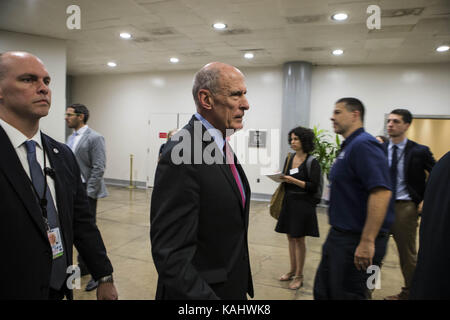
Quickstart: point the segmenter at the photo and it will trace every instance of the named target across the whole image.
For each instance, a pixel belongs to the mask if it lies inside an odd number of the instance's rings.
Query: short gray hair
[[[200,102],[198,98],[198,92],[202,89],[208,90],[213,94],[219,93],[220,87],[220,69],[212,67],[212,68],[205,67],[198,71],[195,76],[192,91],[193,96],[196,106],[200,108]]]

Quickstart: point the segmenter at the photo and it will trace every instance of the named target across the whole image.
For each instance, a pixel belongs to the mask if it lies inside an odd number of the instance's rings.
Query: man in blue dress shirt
[[[323,246],[321,262],[317,271],[314,286],[314,298],[319,300],[324,299],[370,299],[370,291],[372,283],[369,278],[374,271],[379,273],[379,267],[386,251],[389,229],[394,217],[391,199],[391,185],[387,160],[380,143],[371,135],[365,132],[363,127],[364,109],[362,102],[355,98],[342,98],[336,102],[332,120],[335,132],[342,135],[345,139],[341,146],[341,150],[331,170],[329,179],[331,183],[329,211],[329,222],[331,226],[328,236]]]

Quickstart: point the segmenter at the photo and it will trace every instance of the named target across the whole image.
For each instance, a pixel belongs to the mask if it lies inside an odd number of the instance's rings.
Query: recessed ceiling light
[[[110,67],[115,67],[118,65],[114,62],[109,62],[106,64]]]
[[[332,54],[337,56],[342,55],[344,51],[341,49],[335,49],[337,50],[333,50],[332,53]]]
[[[131,34],[130,33],[122,32],[124,33],[120,33],[120,37],[124,39],[129,39],[131,38]]]
[[[254,54],[250,52],[246,53],[245,53],[244,57],[247,59],[253,59],[254,58]]]
[[[441,46],[440,45],[437,49],[436,47],[436,51],[441,52],[445,52],[449,50],[450,48],[449,46],[445,45]]]
[[[223,23],[217,23],[213,24],[213,27],[218,30],[222,30],[227,28],[227,25]]]
[[[179,61],[179,59],[175,57],[171,57],[173,58],[170,58],[170,62],[173,63],[178,63]]]
[[[343,21],[347,20],[348,16],[346,13],[344,13],[340,12],[342,13],[337,13],[332,16],[332,19],[336,21]]]

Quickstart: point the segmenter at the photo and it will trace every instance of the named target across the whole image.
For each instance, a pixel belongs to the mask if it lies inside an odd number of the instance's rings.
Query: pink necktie
[[[233,176],[241,194],[241,196],[243,207],[245,207],[245,197],[243,191],[243,189],[239,180],[238,172],[236,166],[234,162],[234,157],[228,144],[229,143],[225,143],[224,149],[225,149],[226,156],[226,160],[227,162],[230,166]]]

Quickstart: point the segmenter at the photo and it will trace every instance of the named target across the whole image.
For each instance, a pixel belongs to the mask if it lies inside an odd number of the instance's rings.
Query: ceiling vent
[[[318,22],[324,18],[324,16],[322,15],[312,15],[308,16],[300,16],[290,17],[286,17],[287,22],[290,24],[302,24],[313,23]]]
[[[415,25],[416,24],[409,24],[407,25],[398,25],[384,26],[380,29],[379,30],[375,29],[368,30],[368,33],[395,33],[410,32],[414,29]]]
[[[153,29],[149,31],[152,35],[158,36],[173,35],[177,34],[175,30],[172,28],[167,27],[165,28],[161,28]]]
[[[209,52],[205,51],[193,51],[195,52],[190,52],[182,53],[183,56],[190,57],[202,57],[209,56],[210,54]]]
[[[151,40],[150,38],[146,37],[138,37],[136,38],[132,38],[131,40],[137,43],[143,43],[150,42]]]
[[[237,28],[235,29],[225,30],[220,32],[221,35],[233,35],[250,34],[251,32],[251,30],[249,29],[241,28]]]
[[[240,49],[240,51],[245,52],[263,52],[266,50],[262,48],[250,48],[248,49]]]
[[[413,15],[417,16],[421,14],[425,8],[424,7],[420,7],[418,8],[398,9],[382,10],[381,13],[381,17],[384,18],[391,18],[409,16]]]
[[[322,47],[303,47],[298,49],[301,51],[308,52],[316,52],[328,50],[326,48]]]

